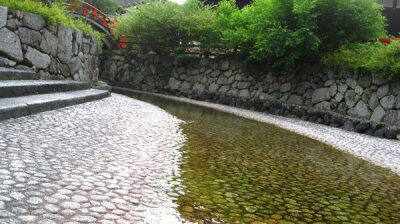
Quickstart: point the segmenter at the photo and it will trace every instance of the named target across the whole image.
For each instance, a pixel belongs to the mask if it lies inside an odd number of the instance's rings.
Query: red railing
[[[89,17],[100,24],[104,27],[109,29],[112,30],[114,26],[113,25],[117,22],[116,20],[112,20],[104,13],[98,9],[94,6],[90,4],[80,0],[73,0],[72,4],[67,3],[63,3],[63,6],[71,8],[71,12],[79,14],[85,17]]]

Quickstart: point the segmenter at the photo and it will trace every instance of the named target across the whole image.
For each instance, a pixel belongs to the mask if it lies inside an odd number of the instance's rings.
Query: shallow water
[[[132,97],[149,102],[162,108],[186,122],[181,126],[187,139],[185,146],[181,149],[183,156],[180,165],[180,174],[176,176],[181,185],[169,194],[179,206],[178,210],[187,221],[198,223],[358,223],[400,223],[400,178],[391,172],[321,143],[270,125],[206,108],[178,102],[154,96],[131,93]]]

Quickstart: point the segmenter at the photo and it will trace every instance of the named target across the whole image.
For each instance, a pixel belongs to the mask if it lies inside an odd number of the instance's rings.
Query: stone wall
[[[97,42],[94,37],[79,30],[46,23],[45,19],[38,15],[9,9],[0,6],[0,67],[10,67],[19,69],[34,70],[40,79],[70,79],[84,81],[96,81],[98,77],[98,51]]]
[[[102,79],[116,85],[149,91],[167,93],[234,106],[256,110],[284,116],[296,117],[306,120],[359,132],[387,138],[400,138],[399,132],[400,126],[400,80],[396,79],[389,81],[385,79],[368,75],[359,75],[353,72],[327,70],[319,66],[304,66],[296,71],[290,72],[267,72],[260,74],[242,71],[234,59],[179,59],[171,57],[147,54],[126,54],[116,51],[103,53],[100,74]]]

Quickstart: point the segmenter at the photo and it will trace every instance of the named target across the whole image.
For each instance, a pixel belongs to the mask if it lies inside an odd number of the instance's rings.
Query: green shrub
[[[396,75],[400,73],[400,41],[394,41],[386,46],[382,43],[377,42],[375,43],[368,43],[354,44],[340,47],[338,50],[333,53],[327,55],[321,60],[325,65],[332,66],[339,66],[350,69],[357,70],[364,72],[373,72],[374,74],[386,77],[390,79]]]
[[[253,60],[265,62],[275,67],[291,67],[301,61],[317,61],[322,54],[333,51],[343,44],[353,43],[385,36],[385,20],[381,13],[382,8],[373,0],[255,0],[252,4],[239,11],[235,6],[233,2],[223,1],[217,6],[217,25],[227,46],[240,46],[243,53],[249,54]]]
[[[44,5],[40,2],[35,1],[31,0],[0,0],[0,4],[9,8],[12,9],[38,14],[44,17],[49,24],[58,24],[75,29],[78,29],[91,34],[96,38],[100,51],[103,45],[102,39],[104,35],[92,29],[90,25],[85,24],[82,20],[78,20],[74,17],[67,14],[65,10],[59,4],[54,4],[50,7]]]
[[[201,43],[201,47],[206,48],[218,42],[219,38],[213,28],[214,14],[210,7],[204,5],[197,0],[190,0],[182,5],[167,1],[148,1],[134,7],[130,7],[127,14],[120,17],[117,26],[117,36],[126,35],[131,36],[136,40],[143,41],[145,45],[151,47],[151,50],[158,52],[167,52],[172,49],[178,51],[185,50],[190,43],[197,42]]]

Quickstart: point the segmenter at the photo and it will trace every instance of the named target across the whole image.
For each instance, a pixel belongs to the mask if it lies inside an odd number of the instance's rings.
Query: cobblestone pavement
[[[145,92],[133,90],[135,92],[139,92],[158,96],[183,102],[202,106],[233,114],[250,119],[256,120],[262,122],[269,123],[304,136],[317,140],[332,146],[340,150],[344,151],[382,167],[387,168],[399,175],[400,175],[400,141],[396,140],[391,140],[378,138],[353,132],[349,132],[341,129],[313,123],[297,119],[278,116],[222,105],[212,103],[193,100],[185,98]],[[128,91],[133,91],[128,89],[124,89]]]
[[[27,223],[49,224],[58,223],[100,223],[104,224],[145,223],[182,223],[174,208],[172,188],[180,184],[171,177],[178,172],[178,166],[180,155],[178,149],[185,140],[179,128],[180,121],[157,107],[124,96],[113,94],[111,98],[15,119],[11,119],[0,122],[0,224]]]

